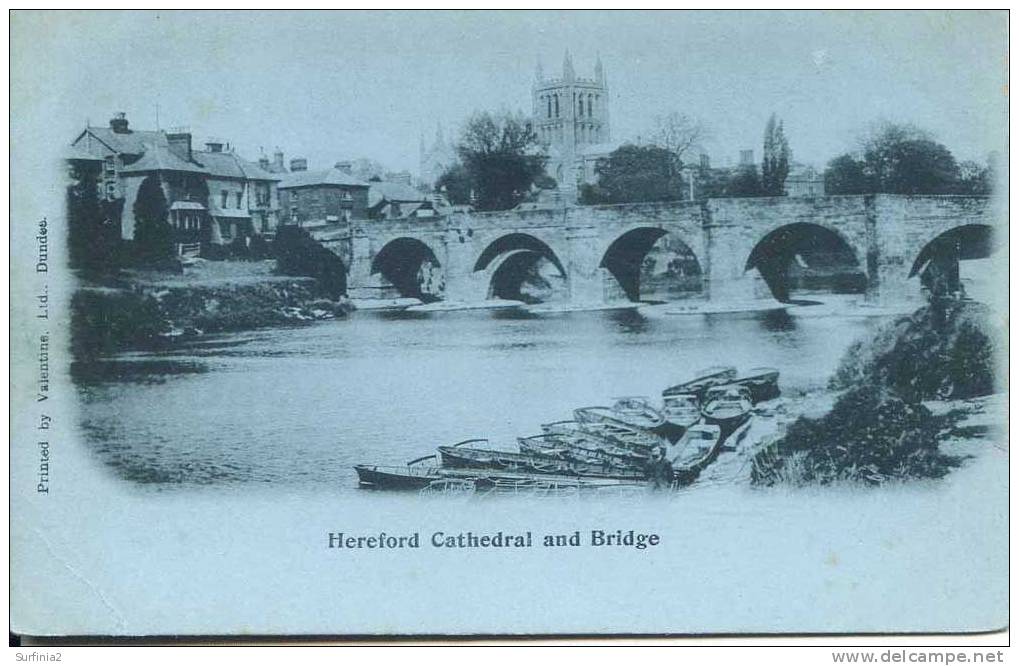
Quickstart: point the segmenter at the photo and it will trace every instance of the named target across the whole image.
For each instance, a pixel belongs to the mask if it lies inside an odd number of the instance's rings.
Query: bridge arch
[[[488,297],[537,302],[545,299],[524,288],[527,282],[538,283],[539,289],[554,289],[549,282],[549,268],[553,269],[553,275],[565,282],[568,273],[558,255],[547,243],[532,235],[523,233],[510,233],[499,237],[487,245],[475,263],[473,270],[488,282]]]
[[[863,263],[852,243],[840,232],[825,225],[809,222],[794,222],[781,225],[759,239],[750,251],[744,266],[744,271],[757,270],[776,299],[783,302],[788,302],[794,289],[799,287],[814,288],[844,292],[862,293],[866,288],[866,275]]]
[[[996,240],[993,226],[986,224],[964,224],[944,231],[923,246],[913,262],[908,278],[919,276],[924,286],[933,291],[949,292],[958,291],[960,284],[960,263],[964,261],[989,258],[996,248]]]
[[[638,226],[628,230],[614,238],[602,253],[599,266],[608,270],[619,284],[630,301],[637,302],[641,300],[642,275],[645,271],[647,259],[652,250],[664,238],[669,238],[673,256],[664,267],[666,274],[673,278],[681,277],[688,288],[683,291],[701,292],[703,270],[701,262],[695,251],[683,240],[678,236],[661,227],[647,226]]]
[[[389,240],[374,256],[371,263],[371,275],[378,275],[398,291],[401,297],[418,298],[426,302],[440,300],[442,293],[442,266],[434,249],[427,243],[417,238],[403,236]]]

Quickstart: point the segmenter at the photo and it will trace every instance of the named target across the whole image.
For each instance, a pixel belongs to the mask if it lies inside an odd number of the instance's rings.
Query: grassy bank
[[[173,344],[174,340],[190,338],[205,333],[218,333],[284,325],[297,325],[320,319],[343,316],[351,309],[346,299],[334,300],[317,280],[309,278],[273,276],[259,266],[227,266],[209,265],[184,275],[158,274],[128,274],[105,286],[83,285],[72,298],[72,347],[76,358],[90,358],[130,348],[151,348]]]
[[[792,423],[783,435],[754,455],[752,481],[757,485],[794,484],[825,484],[842,481],[878,484],[893,480],[941,477],[962,461],[939,450],[939,442],[965,414],[957,410],[935,415],[922,402],[932,400],[959,400],[988,395],[997,390],[993,365],[1003,341],[995,333],[989,310],[979,303],[955,301],[929,305],[882,328],[872,339],[856,342],[844,356],[828,386],[841,393],[829,412],[818,418],[801,417]]]

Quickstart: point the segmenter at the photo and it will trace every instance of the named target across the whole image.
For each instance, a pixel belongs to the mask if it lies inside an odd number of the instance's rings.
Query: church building
[[[600,57],[596,61],[593,78],[581,78],[576,75],[568,50],[564,55],[562,77],[546,78],[539,61],[532,90],[533,109],[532,114],[534,131],[546,149],[549,159],[546,168],[548,175],[555,179],[565,199],[575,201],[581,184],[597,182],[595,167],[598,159],[606,157],[619,146],[611,141],[609,114],[609,90]]]

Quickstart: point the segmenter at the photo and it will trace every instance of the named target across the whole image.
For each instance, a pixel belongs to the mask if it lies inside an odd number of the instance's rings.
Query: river
[[[485,436],[497,447],[512,447],[516,437],[539,433],[541,423],[568,418],[574,407],[604,403],[619,395],[653,395],[709,365],[774,366],[782,371],[780,386],[788,394],[822,387],[848,345],[882,322],[880,317],[811,314],[809,307],[787,311],[708,315],[643,315],[634,309],[538,315],[512,310],[421,313],[399,312],[356,312],[348,318],[297,328],[273,329],[207,338],[166,351],[126,353],[75,374],[84,439],[95,462],[138,488],[168,490],[207,485],[222,487],[357,490],[354,463],[399,464],[435,451],[435,446]]]

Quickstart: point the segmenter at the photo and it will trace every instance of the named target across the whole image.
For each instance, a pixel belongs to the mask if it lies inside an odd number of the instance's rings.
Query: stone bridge
[[[701,296],[710,301],[745,300],[773,295],[784,300],[787,267],[794,258],[820,248],[840,252],[865,278],[865,292],[869,300],[890,301],[919,298],[921,289],[918,273],[935,255],[948,253],[953,260],[977,257],[1000,234],[1007,218],[987,197],[945,196],[865,195],[810,198],[752,198],[574,207],[482,213],[458,212],[430,219],[357,221],[333,232],[315,232],[315,237],[345,263],[348,293],[355,298],[388,298],[420,295],[421,265],[428,265],[435,281],[444,285],[440,298],[451,301],[478,301],[491,297],[499,273],[546,258],[562,278],[571,303],[599,305],[624,294],[632,300],[640,299],[640,261],[658,240],[667,235],[685,246],[700,268]]]

